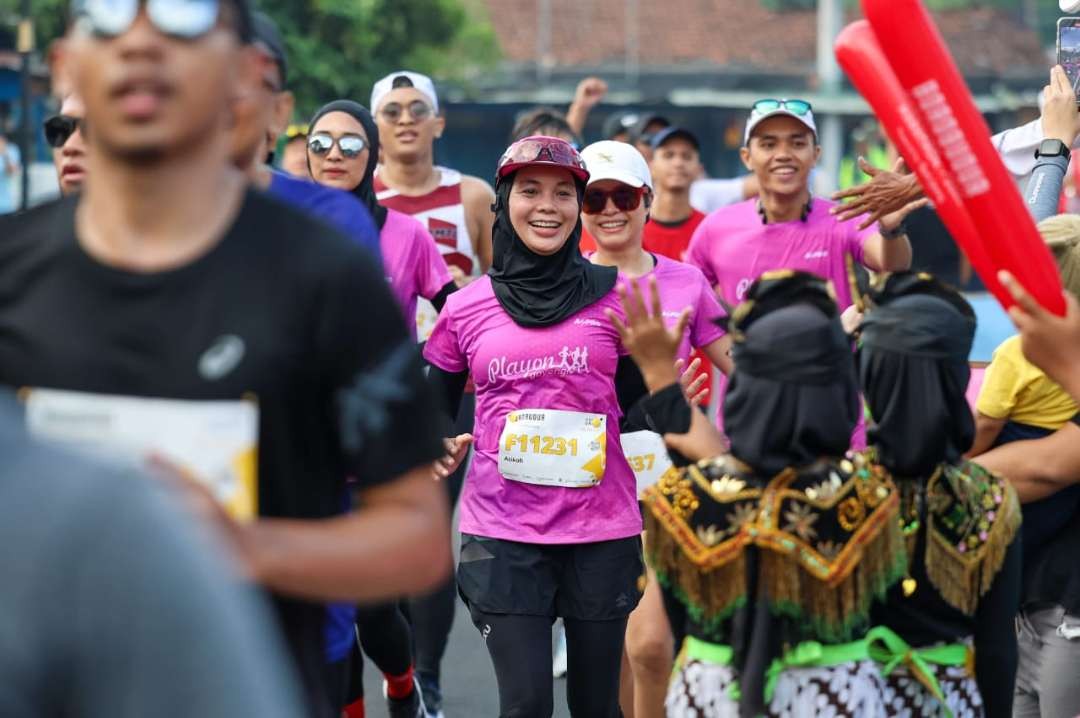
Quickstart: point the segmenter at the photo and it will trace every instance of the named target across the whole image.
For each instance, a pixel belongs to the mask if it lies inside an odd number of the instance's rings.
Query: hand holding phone
[[[1044,103],[1042,113],[1042,127],[1045,138],[1059,140],[1069,147],[1073,145],[1080,130],[1080,112],[1078,108],[1076,95],[1062,67],[1056,65],[1050,72],[1050,83],[1043,90]]]
[[[1080,17],[1063,17],[1058,20],[1057,27],[1057,64],[1063,68],[1074,92],[1080,90]]]

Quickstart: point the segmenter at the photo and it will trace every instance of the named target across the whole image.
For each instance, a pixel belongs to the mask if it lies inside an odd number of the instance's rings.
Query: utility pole
[[[21,209],[26,210],[29,205],[29,168],[32,161],[32,152],[34,135],[31,114],[31,90],[30,61],[34,46],[34,30],[32,21],[30,0],[22,0],[21,7],[22,16],[18,28],[16,48],[21,55],[20,74],[21,91],[20,104],[21,124],[19,141],[21,172]]]
[[[816,66],[820,94],[827,98],[835,98],[841,91],[842,75],[835,58],[833,44],[842,27],[843,17],[843,0],[818,0],[817,11],[817,51]],[[836,188],[843,148],[842,124],[839,114],[829,113],[818,119],[819,141],[823,148],[814,190],[819,194],[829,193]]]

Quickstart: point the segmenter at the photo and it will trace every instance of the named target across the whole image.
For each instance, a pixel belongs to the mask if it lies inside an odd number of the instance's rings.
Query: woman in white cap
[[[716,320],[725,314],[703,273],[695,267],[643,249],[643,236],[653,195],[652,175],[644,157],[632,144],[602,140],[586,147],[581,154],[591,175],[582,202],[582,220],[586,231],[596,240],[597,250],[588,256],[594,264],[617,267],[622,279],[653,278],[659,287],[666,321],[673,326],[684,309],[691,307],[691,316],[677,357],[685,366],[693,349],[701,349],[715,366],[728,373],[731,365],[724,333]],[[660,592],[650,571],[643,598],[629,619],[626,642],[631,674],[622,677],[633,682],[634,715],[638,718],[663,715],[664,701],[674,655],[674,639],[666,618]],[[642,487],[656,481],[665,453],[661,437],[649,430],[624,434],[623,447]]]

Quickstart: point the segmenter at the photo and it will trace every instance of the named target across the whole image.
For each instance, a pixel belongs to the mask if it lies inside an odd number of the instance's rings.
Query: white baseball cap
[[[805,126],[817,137],[817,131],[810,103],[802,100],[790,99],[775,100],[771,99],[766,99],[755,102],[745,128],[744,137],[744,146],[748,145],[753,129],[765,119],[778,116],[788,116],[797,120]]]
[[[438,99],[434,84],[430,77],[416,72],[403,70],[391,73],[375,83],[371,94],[370,109],[373,114],[377,111],[381,102],[395,87],[395,82],[400,78],[406,79],[411,86],[428,98],[435,113],[439,111]]]
[[[588,145],[580,152],[590,175],[589,184],[604,180],[614,180],[635,188],[645,186],[653,191],[653,183],[649,167],[644,157],[633,145],[617,141],[605,140]]]

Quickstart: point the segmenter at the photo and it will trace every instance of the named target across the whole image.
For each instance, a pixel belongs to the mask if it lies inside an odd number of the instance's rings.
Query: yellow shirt
[[[987,367],[976,405],[978,412],[991,418],[1002,419],[1053,430],[1059,429],[1077,413],[1078,406],[1059,385],[1054,382],[1023,356],[1019,336],[1013,336],[1001,343],[994,351],[991,362]]]

